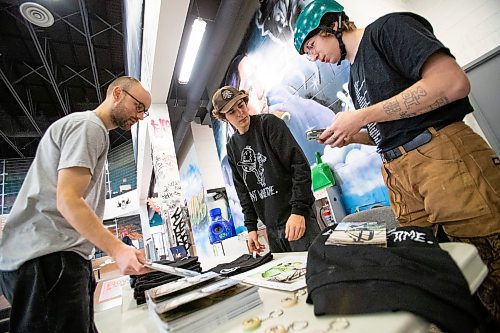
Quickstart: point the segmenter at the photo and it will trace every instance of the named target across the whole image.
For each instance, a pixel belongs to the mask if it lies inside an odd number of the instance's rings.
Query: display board
[[[471,91],[469,97],[474,108],[474,115],[477,121],[484,133],[488,141],[497,154],[500,154],[500,98],[498,92],[500,85],[500,46],[499,46],[464,67],[471,83]]]

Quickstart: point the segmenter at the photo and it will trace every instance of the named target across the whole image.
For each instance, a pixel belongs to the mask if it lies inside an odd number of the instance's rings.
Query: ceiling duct
[[[35,25],[41,27],[48,27],[52,26],[54,22],[54,18],[52,14],[48,9],[41,5],[33,2],[26,2],[21,4],[19,8],[21,14],[26,20]]]
[[[176,150],[180,148],[188,127],[195,117],[200,106],[200,100],[206,88],[207,83],[214,68],[216,68],[224,49],[225,44],[230,34],[232,33],[235,22],[244,1],[224,0],[221,3],[214,27],[209,36],[205,36],[205,40],[210,42],[210,46],[207,51],[203,56],[203,66],[197,74],[197,79],[192,81],[192,87],[189,89],[185,111],[183,112],[178,125],[175,131],[174,142]]]

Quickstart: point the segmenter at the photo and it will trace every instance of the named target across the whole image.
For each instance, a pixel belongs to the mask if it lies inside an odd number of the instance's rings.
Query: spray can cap
[[[214,208],[210,210],[210,216],[213,217],[221,216],[221,209],[219,208]]]

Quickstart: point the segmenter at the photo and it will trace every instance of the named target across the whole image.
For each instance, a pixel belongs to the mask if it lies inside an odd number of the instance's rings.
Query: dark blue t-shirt
[[[420,80],[422,67],[430,56],[436,52],[444,52],[452,57],[450,52],[435,36],[429,22],[422,17],[412,13],[394,13],[383,16],[367,26],[360,43],[356,57],[350,69],[349,91],[357,110],[387,99],[398,94]],[[368,124],[368,131],[370,136],[377,145],[379,152],[386,151],[406,143],[427,128],[433,126],[437,127],[463,120],[464,116],[474,110],[467,98],[463,98],[426,113],[413,117],[385,122]]]

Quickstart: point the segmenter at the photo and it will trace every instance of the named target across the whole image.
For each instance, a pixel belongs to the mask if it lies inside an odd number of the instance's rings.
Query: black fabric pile
[[[224,276],[230,276],[242,273],[248,271],[264,264],[274,259],[270,251],[263,256],[257,255],[255,259],[251,254],[245,254],[230,262],[226,263],[220,264],[211,269],[210,271],[218,273]]]
[[[145,291],[158,286],[182,278],[179,276],[158,271],[154,271],[146,274],[135,276],[131,275],[130,285],[134,290],[134,298],[136,301],[137,305],[143,304],[146,302]],[[187,257],[174,261],[164,260],[154,262],[156,263],[194,271],[201,272],[201,265],[196,256],[191,257]]]
[[[363,245],[341,246],[325,245],[329,230],[334,229],[334,225],[327,228],[315,239],[308,252],[306,280],[308,292],[307,302],[314,304],[314,315],[332,314],[337,315],[346,315],[401,311],[409,311],[422,317],[447,332],[473,332],[478,320],[473,300],[468,285],[459,268],[447,252],[440,248],[430,229],[415,227],[400,227],[388,233],[388,248]]]

